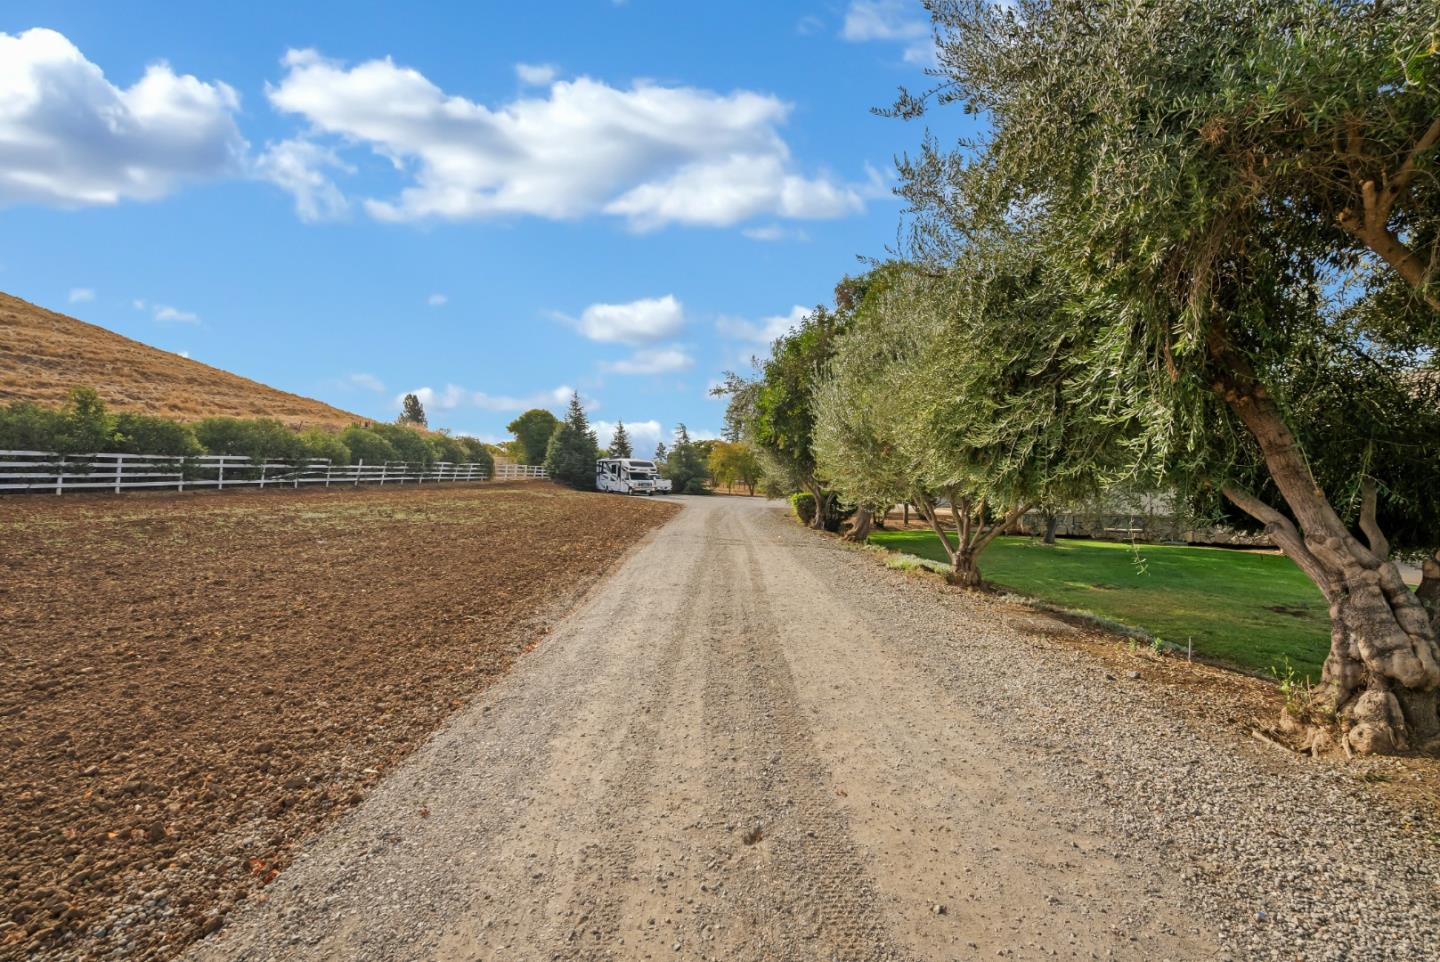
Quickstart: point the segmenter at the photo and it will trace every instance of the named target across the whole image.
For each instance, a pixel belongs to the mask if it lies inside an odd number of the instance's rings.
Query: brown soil
[[[290,861],[298,843],[349,806],[452,712],[497,676],[636,541],[677,509],[656,501],[587,495],[535,483],[369,491],[0,499],[0,719],[0,958],[91,959],[119,950],[129,960],[167,959],[221,920],[236,903],[254,896]]]
[[[210,416],[273,417],[293,427],[329,426],[343,427],[366,419],[315,400],[285,392],[139,342],[0,292],[0,403],[18,400],[50,405],[63,403],[72,387],[93,387],[112,409],[192,420]]]

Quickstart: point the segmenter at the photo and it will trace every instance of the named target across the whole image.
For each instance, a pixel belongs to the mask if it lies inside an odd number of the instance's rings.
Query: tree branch
[[[1011,509],[1002,519],[992,526],[981,536],[976,540],[975,553],[978,554],[994,540],[999,535],[1010,528],[1012,524],[1026,513],[1033,505],[1021,502]]]
[[[1366,179],[1359,183],[1362,209],[1358,211],[1352,206],[1345,209],[1337,216],[1340,226],[1359,240],[1395,269],[1432,309],[1440,312],[1440,293],[1430,289],[1430,268],[1419,255],[1399,239],[1389,226],[1395,205],[1419,174],[1419,158],[1440,143],[1440,118],[1437,118],[1415,143],[1400,166],[1391,174],[1382,174],[1380,187],[1373,179]],[[1349,153],[1357,159],[1363,158],[1358,131],[1351,129],[1349,141]]]
[[[1249,492],[1231,485],[1225,485],[1222,489],[1223,495],[1238,507],[1266,526],[1265,530],[1286,555],[1292,559],[1320,589],[1331,604],[1339,597],[1339,584],[1322,563],[1307,547],[1299,531],[1290,519]]]
[[[1440,143],[1440,117],[1437,117],[1412,148],[1399,168],[1387,179],[1386,192],[1396,197],[1405,190],[1418,174],[1418,158]]]
[[[934,504],[925,493],[917,491],[915,495],[915,503],[920,512],[939,539],[948,559],[953,567],[957,556],[957,550],[952,546],[947,534],[939,520],[939,516]]]
[[[1362,502],[1359,525],[1366,537],[1372,552],[1381,561],[1387,560],[1390,548],[1388,540],[1381,530],[1376,519],[1377,507],[1377,489],[1373,481],[1367,478],[1363,483]]]

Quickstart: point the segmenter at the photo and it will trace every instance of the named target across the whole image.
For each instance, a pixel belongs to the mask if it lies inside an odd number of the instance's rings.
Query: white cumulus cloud
[[[925,12],[918,0],[852,0],[846,11],[841,32],[843,39],[853,42],[879,41],[901,44],[905,62],[919,66],[929,66],[935,63],[936,52],[930,25]]]
[[[613,373],[632,375],[641,375],[671,373],[685,370],[693,366],[695,360],[684,350],[676,346],[658,348],[646,348],[635,351],[630,357],[617,361],[602,363],[602,369]]]
[[[625,429],[636,458],[648,458],[661,438],[663,429],[659,421],[651,419],[640,421],[625,421]],[[592,425],[601,448],[607,448],[612,442],[616,425],[613,421],[595,420]]]
[[[683,328],[685,320],[683,306],[674,296],[668,295],[656,298],[644,298],[629,302],[616,304],[596,303],[585,308],[576,324],[581,333],[591,340],[635,345],[652,342],[674,335]]]
[[[231,175],[243,170],[248,146],[234,121],[240,98],[230,86],[177,73],[164,61],[150,64],[138,81],[125,88],[117,87],[64,34],[38,27],[16,35],[0,33],[0,205],[27,202],[64,206],[111,205],[125,199],[147,200],[163,197],[183,181]]]
[[[729,316],[721,316],[717,321],[717,329],[723,335],[733,338],[767,345],[798,327],[813,310],[796,304],[787,314],[768,316],[757,322]]]
[[[153,316],[157,321],[179,323],[198,323],[200,319],[198,314],[186,310],[182,310],[166,304],[155,304],[153,310]]]
[[[347,199],[325,172],[328,168],[353,172],[353,167],[343,161],[333,149],[302,138],[295,138],[272,144],[255,160],[254,170],[256,175],[285,189],[294,196],[296,212],[302,221],[311,222],[340,219],[348,213],[350,205]]]
[[[93,289],[80,287],[70,289],[68,296],[68,301],[73,304],[78,303],[82,303],[94,301],[95,297],[95,293]]]
[[[458,385],[448,384],[442,390],[426,386],[394,396],[394,406],[398,409],[402,406],[405,393],[414,393],[427,411],[434,410],[452,410],[469,407],[496,412],[522,411],[532,408],[562,409],[569,402],[573,389],[567,385],[525,396],[493,395],[483,391],[471,390]],[[588,410],[599,406],[594,401],[584,403]]]
[[[742,229],[742,235],[753,240],[765,242],[774,242],[786,240],[809,241],[809,235],[806,231],[796,228],[789,228],[773,223],[760,226]]]
[[[517,77],[521,83],[530,86],[547,86],[555,80],[559,73],[558,67],[552,64],[533,64],[519,63],[514,66]]]
[[[493,107],[444,91],[418,71],[383,58],[349,66],[308,50],[292,50],[283,58],[284,77],[266,90],[273,107],[306,120],[309,139],[328,137],[337,148],[369,147],[409,180],[394,197],[365,199],[364,208],[381,220],[460,219],[515,215],[568,219],[609,211],[643,230],[670,224],[730,225],[755,216],[798,218],[839,217],[862,208],[866,190],[823,175],[809,176],[797,171],[779,130],[791,107],[775,96],[743,90],[726,93],[640,81],[621,89],[589,77],[552,81],[549,86]],[[531,65],[516,69],[538,81],[546,68]]]
[[[433,307],[440,307],[445,306],[448,302],[448,296],[442,293],[437,292],[429,295],[426,301],[427,305]]]

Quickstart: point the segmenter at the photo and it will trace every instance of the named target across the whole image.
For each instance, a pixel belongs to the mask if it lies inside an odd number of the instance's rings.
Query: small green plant
[[[1311,715],[1313,699],[1313,689],[1307,677],[1298,675],[1288,656],[1283,658],[1281,665],[1272,666],[1272,674],[1276,679],[1285,703],[1285,711],[1297,720],[1308,721]]]
[[[1163,655],[1165,651],[1165,645],[1162,639],[1158,636],[1153,636],[1150,640],[1150,646],[1153,653],[1157,655]]]

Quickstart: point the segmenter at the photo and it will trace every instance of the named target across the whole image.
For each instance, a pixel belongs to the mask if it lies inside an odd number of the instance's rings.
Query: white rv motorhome
[[[608,491],[626,494],[652,494],[657,490],[669,490],[669,484],[665,481],[663,489],[654,463],[650,461],[620,458],[599,459],[596,464],[596,486],[599,491]]]

